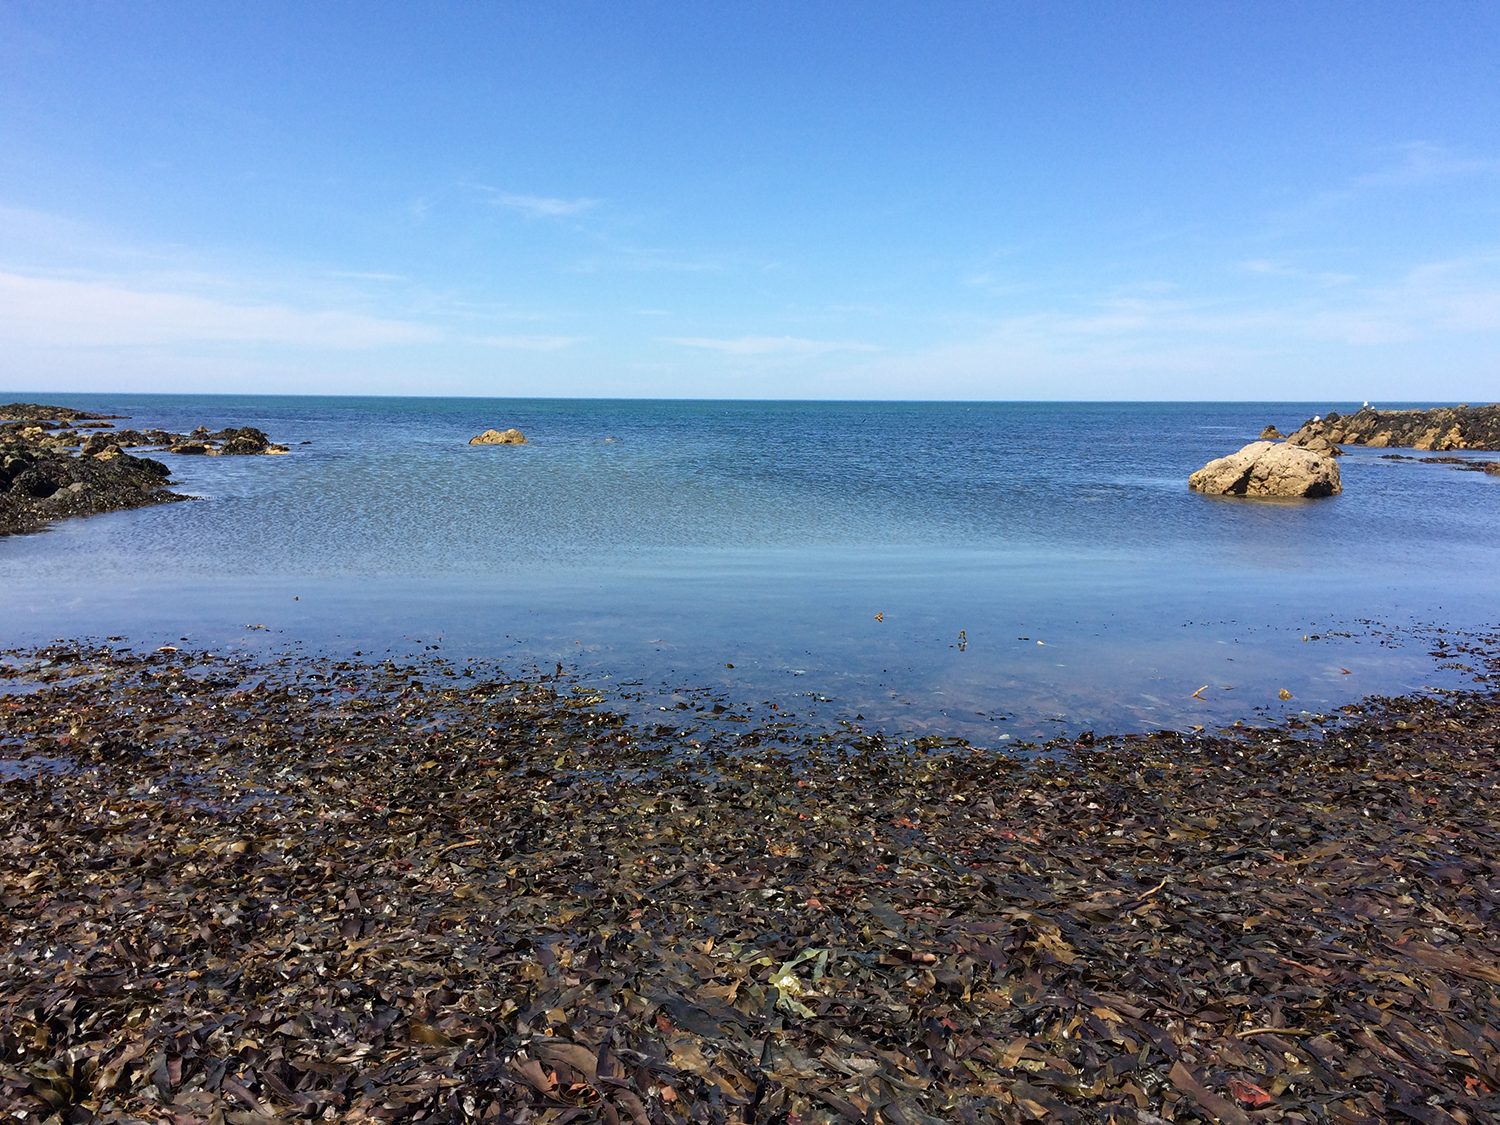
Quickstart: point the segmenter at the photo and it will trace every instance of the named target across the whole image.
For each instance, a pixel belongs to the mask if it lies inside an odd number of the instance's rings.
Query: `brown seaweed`
[[[737,721],[732,709],[679,712],[683,727],[629,725],[602,697],[562,677],[509,678],[480,665],[404,667],[302,659],[270,664],[207,653],[60,647],[15,655],[0,703],[0,904],[0,1106],[21,1120],[267,1123],[292,1119],[565,1123],[1131,1121],[1493,1122],[1500,1107],[1500,943],[1493,921],[1500,881],[1496,695],[1486,690],[1383,700],[1255,729],[1091,740],[1026,760],[935,738],[913,743],[843,725],[823,731]]]

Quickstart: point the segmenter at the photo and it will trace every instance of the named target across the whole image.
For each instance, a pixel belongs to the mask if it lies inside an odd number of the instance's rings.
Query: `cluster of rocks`
[[[1231,455],[1213,461],[1189,477],[1190,488],[1207,494],[1268,498],[1316,498],[1342,492],[1339,470],[1332,459],[1343,455],[1342,443],[1380,448],[1402,447],[1439,452],[1500,449],[1500,403],[1479,407],[1462,406],[1424,410],[1377,411],[1367,406],[1347,418],[1334,412],[1313,417],[1285,439],[1273,424],[1264,428],[1259,439]],[[1497,473],[1500,463],[1451,458],[1422,458],[1427,462],[1453,463],[1455,468]]]
[[[288,447],[271,443],[267,435],[253,427],[230,428],[213,433],[202,427],[188,435],[158,430],[114,430],[112,420],[121,417],[92,414],[63,407],[18,403],[0,406],[0,536],[36,531],[52,521],[177,501],[189,498],[167,491],[169,470],[162,462],[125,453],[126,448],[153,447],[181,454],[232,455],[286,453]]]
[[[1314,417],[1286,439],[1291,444],[1337,455],[1337,445],[1349,444],[1380,448],[1403,447],[1436,452],[1463,450],[1500,450],[1500,403],[1477,407],[1463,406],[1443,408],[1379,411],[1366,407],[1347,417],[1333,413]]]
[[[470,440],[469,445],[506,444],[527,444],[527,438],[517,429],[511,428],[502,432],[491,428],[476,436]]]
[[[284,454],[290,451],[287,446],[273,443],[264,432],[254,427],[227,428],[213,433],[201,426],[187,434],[151,429],[143,431],[132,429],[114,430],[112,420],[123,416],[92,414],[67,408],[23,403],[0,406],[0,440],[18,440],[32,448],[64,451],[77,448],[82,456],[112,455],[129,448],[146,447],[187,455],[251,455]]]
[[[213,433],[201,426],[188,435],[173,434],[165,435],[171,438],[170,451],[178,454],[215,456],[222,455],[257,455],[284,454],[289,452],[288,446],[272,443],[264,432],[254,427],[227,428]],[[153,430],[138,434],[134,431],[124,431],[114,437],[124,438],[131,444],[153,444],[163,435],[162,431]]]

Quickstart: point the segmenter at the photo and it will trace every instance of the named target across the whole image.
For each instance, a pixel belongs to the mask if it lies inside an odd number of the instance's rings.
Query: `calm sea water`
[[[1312,414],[1354,404],[872,404],[10,394],[2,400],[57,401],[172,430],[254,424],[295,450],[280,458],[162,458],[195,502],[64,523],[41,535],[0,540],[0,645],[84,636],[255,648],[499,658],[509,667],[565,665],[592,683],[625,691],[643,718],[677,689],[711,688],[738,702],[778,704],[821,722],[861,715],[868,727],[964,735],[983,745],[1068,732],[1216,725],[1287,709],[1324,710],[1364,695],[1466,684],[1467,673],[1437,666],[1426,629],[1488,628],[1500,619],[1500,478],[1352,452],[1340,461],[1345,494],[1321,501],[1267,504],[1208,499],[1186,489],[1188,472],[1256,437],[1267,422],[1289,431]],[[525,447],[468,447],[467,438],[490,427],[519,426],[532,442]]]

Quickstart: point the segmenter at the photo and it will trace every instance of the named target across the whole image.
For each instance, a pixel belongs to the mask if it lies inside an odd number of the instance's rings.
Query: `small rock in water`
[[[1259,440],[1266,441],[1273,441],[1280,440],[1284,437],[1274,425],[1267,425],[1260,434]]]
[[[1342,491],[1339,469],[1332,458],[1302,447],[1259,440],[1247,445],[1234,454],[1214,460],[1189,477],[1190,488],[1208,495],[1229,495],[1253,498],[1311,498],[1333,495]]]
[[[489,429],[470,440],[469,444],[473,445],[492,444],[527,444],[527,438],[517,429],[511,428],[502,432],[494,429]]]
[[[227,455],[247,455],[262,454],[270,451],[271,447],[268,436],[257,428],[248,426],[235,429],[226,429],[217,435],[223,442],[221,453]],[[283,446],[277,451],[285,451]]]

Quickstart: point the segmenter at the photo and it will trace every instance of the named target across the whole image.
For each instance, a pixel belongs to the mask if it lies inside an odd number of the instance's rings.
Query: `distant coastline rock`
[[[37,404],[19,403],[0,405],[0,420],[20,420],[66,422],[93,421],[121,418],[125,416],[94,414],[69,408]]]
[[[517,429],[511,428],[502,432],[494,429],[489,429],[470,440],[469,444],[474,445],[501,444],[527,444],[527,438]]]
[[[1190,476],[1189,488],[1207,495],[1223,495],[1253,498],[1314,498],[1339,494],[1342,490],[1338,466],[1330,456],[1286,443],[1257,441],[1228,456],[1214,460]]]
[[[1366,407],[1347,417],[1332,413],[1311,419],[1286,439],[1289,444],[1319,451],[1342,444],[1364,445],[1375,448],[1402,447],[1439,452],[1459,450],[1500,450],[1500,403],[1477,407],[1462,406],[1419,410],[1379,411]]]
[[[1284,437],[1274,425],[1267,425],[1260,434],[1259,440],[1264,441],[1275,441],[1280,440]]]
[[[0,406],[0,443],[16,441],[33,448],[46,448],[58,453],[79,446],[82,456],[99,456],[114,451],[145,446],[155,447],[177,453],[199,455],[264,455],[289,453],[289,446],[271,442],[265,433],[254,427],[227,428],[215,433],[201,426],[188,435],[154,429],[143,432],[132,429],[115,431],[111,421],[125,416],[92,414],[68,408],[35,404],[14,403]]]

